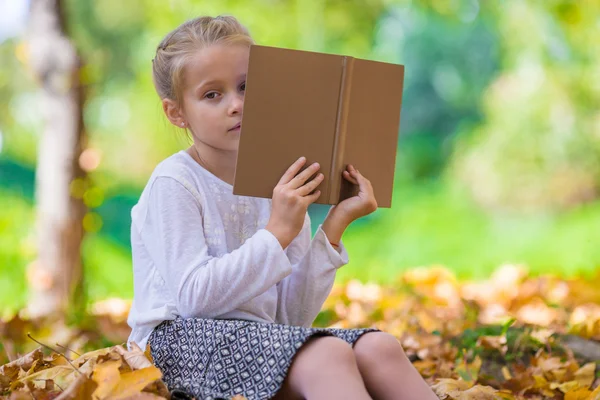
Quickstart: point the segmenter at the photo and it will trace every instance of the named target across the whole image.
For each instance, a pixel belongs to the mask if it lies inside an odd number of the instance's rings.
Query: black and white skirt
[[[244,396],[250,400],[271,398],[278,392],[285,378],[294,356],[304,343],[313,336],[336,336],[352,345],[365,333],[378,330],[374,329],[351,329],[309,328],[269,323],[262,323],[240,320],[219,320],[192,318],[188,319],[178,318],[171,321],[165,321],[155,328],[149,339],[150,348],[154,363],[162,372],[164,381],[170,390],[184,392],[200,400],[227,399],[239,394]]]

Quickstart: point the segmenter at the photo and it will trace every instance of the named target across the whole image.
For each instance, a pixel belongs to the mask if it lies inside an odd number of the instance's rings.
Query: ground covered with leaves
[[[600,382],[597,365],[600,360],[600,275],[586,278],[563,279],[547,276],[532,277],[520,266],[503,266],[486,281],[460,282],[444,268],[428,268],[411,270],[389,285],[381,286],[352,281],[334,288],[314,325],[347,328],[375,326],[396,336],[415,366],[441,399],[600,399]],[[0,371],[0,397],[14,399],[152,399],[169,398],[170,394],[161,379],[161,372],[152,365],[149,353],[138,348],[128,352],[122,345],[129,333],[125,320],[131,302],[119,299],[110,299],[92,306],[87,324],[69,327],[24,320],[16,316],[0,323],[4,361]]]

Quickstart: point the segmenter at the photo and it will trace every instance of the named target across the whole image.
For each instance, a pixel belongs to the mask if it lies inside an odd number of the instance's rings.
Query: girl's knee
[[[308,364],[308,368],[315,368],[315,361],[319,365],[330,364],[338,366],[342,366],[346,364],[352,364],[356,362],[354,354],[350,345],[341,339],[331,336],[324,336],[322,337],[315,337],[309,340],[300,350],[296,357],[297,358]]]
[[[312,381],[322,376],[324,371],[328,372],[337,371],[341,373],[349,368],[357,368],[356,360],[354,354],[350,345],[344,341],[338,338],[329,336],[311,338],[297,353],[291,366],[289,373],[290,380],[294,386],[300,381]]]
[[[358,363],[371,364],[379,364],[386,361],[392,360],[396,362],[410,362],[405,354],[400,342],[394,336],[384,332],[369,332],[360,337],[354,345],[354,352]]]

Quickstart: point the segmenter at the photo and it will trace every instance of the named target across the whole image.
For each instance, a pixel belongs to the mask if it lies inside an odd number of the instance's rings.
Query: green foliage
[[[0,247],[0,286],[0,317],[4,314],[11,314],[26,305],[27,286],[25,277],[26,265],[34,259],[35,245],[31,229],[34,218],[31,205],[15,195],[0,192],[0,230],[1,234]]]
[[[483,100],[485,120],[480,126],[470,132],[466,131],[454,155],[454,174],[466,184],[478,202],[492,208],[517,209],[522,210],[563,209],[596,199],[600,188],[600,126],[597,105],[600,100],[600,87],[597,83],[597,66],[600,61],[600,54],[597,40],[591,39],[600,35],[596,17],[600,7],[597,2],[574,2],[559,1],[552,3],[524,2],[510,2],[496,11],[496,18],[502,41],[502,72],[489,87]]]

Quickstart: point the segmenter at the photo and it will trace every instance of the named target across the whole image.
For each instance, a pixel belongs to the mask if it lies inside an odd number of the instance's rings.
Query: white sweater
[[[332,287],[337,269],[349,261],[343,243],[338,251],[331,246],[320,225],[312,241],[310,219],[306,214],[304,225],[300,233],[284,251],[275,236],[264,228],[270,217],[271,200],[232,195],[232,186],[202,168],[186,151],[180,151],[161,162],[155,169],[132,212],[131,234],[134,281],[134,298],[127,322],[132,329],[128,343],[135,342],[144,349],[153,329],[163,321],[174,319],[178,316],[220,319],[241,319],[309,327],[319,312]]]

